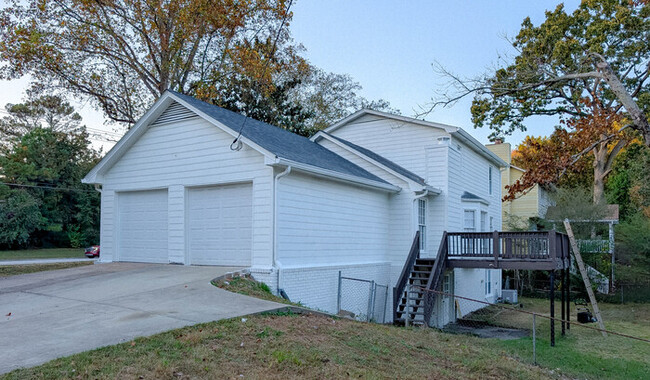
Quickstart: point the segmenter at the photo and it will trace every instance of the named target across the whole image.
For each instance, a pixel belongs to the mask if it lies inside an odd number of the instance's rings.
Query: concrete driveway
[[[279,308],[284,305],[227,292],[211,285],[210,280],[237,268],[121,263],[112,263],[0,278],[0,344],[2,351],[0,358],[0,374],[22,367],[34,366],[62,356],[127,341],[139,336],[145,336],[180,327]]]

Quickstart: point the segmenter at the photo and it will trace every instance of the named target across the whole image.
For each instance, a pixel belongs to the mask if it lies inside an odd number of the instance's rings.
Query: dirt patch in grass
[[[448,335],[432,329],[406,328],[363,323],[317,315],[298,315],[289,313],[261,315],[193,326],[56,360],[35,368],[14,371],[6,375],[5,379],[74,378],[191,379],[237,379],[338,378],[509,379],[536,379],[559,378],[558,374],[521,362],[473,337]]]
[[[38,272],[55,270],[71,268],[83,266],[90,265],[94,263],[93,261],[83,261],[81,262],[55,263],[45,264],[14,265],[0,266],[0,277],[6,277],[16,275]]]
[[[265,283],[258,282],[254,280],[247,275],[238,275],[222,279],[212,282],[213,285],[225,290],[236,293],[262,299],[296,306],[303,306],[299,304],[291,302],[281,297],[275,296],[270,289]]]

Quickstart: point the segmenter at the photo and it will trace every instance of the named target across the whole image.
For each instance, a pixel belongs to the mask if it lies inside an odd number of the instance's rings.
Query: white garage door
[[[158,263],[168,263],[168,201],[167,190],[155,190],[151,191],[125,192],[118,194],[119,221],[118,250],[118,260],[123,261]]]
[[[247,266],[251,264],[252,232],[252,184],[238,184],[236,185],[218,186],[192,189],[188,190],[188,250],[191,263],[197,265],[218,265]]]

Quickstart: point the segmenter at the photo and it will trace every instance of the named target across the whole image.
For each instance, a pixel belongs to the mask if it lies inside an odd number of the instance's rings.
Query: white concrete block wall
[[[391,278],[390,274],[391,268],[389,262],[376,262],[359,264],[284,268],[280,269],[280,288],[284,289],[291,301],[301,303],[309,307],[336,314],[338,289],[338,272],[341,271],[342,276],[361,279],[375,282],[380,285],[387,285]],[[343,284],[342,303],[342,308],[358,315],[364,312],[367,308],[369,284],[345,280]],[[392,313],[390,298],[387,303],[387,312]],[[390,286],[389,297],[392,290]]]

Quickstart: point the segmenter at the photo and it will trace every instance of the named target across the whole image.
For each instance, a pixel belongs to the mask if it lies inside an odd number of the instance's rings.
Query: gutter
[[[277,158],[270,166],[289,166],[293,168],[293,170],[305,172],[315,175],[328,178],[373,188],[396,193],[402,190],[402,188],[391,184],[363,178],[326,169],[281,158]]]

